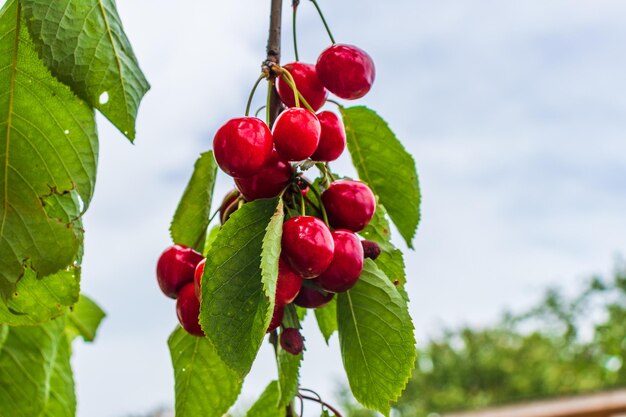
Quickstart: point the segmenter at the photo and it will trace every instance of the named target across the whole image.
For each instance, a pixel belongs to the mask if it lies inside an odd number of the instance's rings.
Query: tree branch
[[[271,64],[280,64],[281,48],[281,26],[282,8],[283,0],[271,0],[270,26],[267,47],[267,57],[264,66],[264,70],[267,70],[271,80],[276,81],[276,75],[271,69]],[[283,107],[274,85],[270,100],[270,125],[272,125],[282,110]]]

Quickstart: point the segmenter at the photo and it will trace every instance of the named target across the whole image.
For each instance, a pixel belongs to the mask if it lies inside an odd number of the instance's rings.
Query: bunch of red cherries
[[[286,207],[286,220],[283,226],[282,245],[273,316],[267,332],[273,332],[281,325],[285,306],[292,303],[305,308],[318,308],[324,306],[338,293],[347,291],[355,285],[362,273],[364,257],[375,258],[381,251],[375,243],[360,240],[357,234],[369,224],[376,210],[376,197],[365,183],[348,179],[336,179],[327,164],[339,158],[346,148],[346,134],[342,121],[335,113],[328,111],[317,112],[326,102],[330,92],[343,99],[351,100],[363,97],[370,90],[375,77],[374,63],[369,55],[355,46],[335,44],[321,53],[316,65],[294,62],[281,67],[277,65],[269,66],[268,79],[277,78],[277,91],[285,108],[276,119],[272,130],[262,119],[246,116],[230,120],[216,131],[213,143],[215,158],[220,168],[234,179],[237,188],[226,196],[220,208],[220,218],[223,224],[242,204],[259,199],[282,197]],[[204,334],[198,323],[200,286],[204,265],[203,257],[193,250],[176,244],[162,254],[157,267],[157,276],[160,287],[167,296],[177,299],[177,315],[182,326],[191,334],[200,336]],[[284,329],[281,335],[281,346],[291,353],[298,354],[304,348],[298,329]],[[316,165],[322,173],[320,182],[310,183],[303,175],[303,170]]]

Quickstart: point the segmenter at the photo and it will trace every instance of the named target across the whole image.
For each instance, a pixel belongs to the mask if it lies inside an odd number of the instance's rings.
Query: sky
[[[377,79],[370,95],[356,103],[370,106],[386,119],[416,160],[423,196],[422,219],[413,250],[406,252],[409,295],[419,343],[448,326],[483,325],[496,319],[504,309],[519,309],[537,300],[546,286],[559,285],[572,289],[592,273],[610,274],[617,257],[626,253],[626,26],[626,3],[620,0],[432,1],[414,0],[321,2],[337,41],[358,45],[370,53],[377,64]],[[135,146],[130,144],[104,118],[98,117],[101,151],[96,195],[85,218],[86,242],[82,286],[108,313],[94,345],[76,344],[74,361],[80,417],[122,417],[173,404],[173,376],[166,340],[176,324],[174,302],[161,295],[153,271],[160,252],[169,244],[168,225],[199,153],[209,149],[216,129],[229,118],[242,115],[249,90],[258,76],[267,38],[269,0],[215,1],[189,0],[175,5],[162,0],[117,0],[126,31],[152,88],[140,108]],[[327,348],[312,319],[304,323],[307,345],[301,383],[332,401],[338,385],[345,382],[336,335]],[[302,1],[299,24],[300,59],[312,63],[329,42],[310,2]],[[244,410],[276,375],[271,349],[265,343],[236,408]],[[284,25],[284,63],[293,59],[289,24]],[[232,187],[232,180],[222,174],[216,189],[217,200]],[[336,171],[354,175],[347,156],[333,166]],[[285,7],[285,24],[291,11]],[[261,91],[255,103],[264,101]]]

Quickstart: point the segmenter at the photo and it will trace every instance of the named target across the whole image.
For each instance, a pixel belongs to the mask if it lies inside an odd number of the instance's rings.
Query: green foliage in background
[[[557,396],[591,392],[626,385],[626,268],[619,267],[611,279],[592,278],[575,297],[569,297],[561,290],[550,289],[537,306],[521,314],[507,314],[495,325],[485,328],[466,327],[446,332],[440,337],[434,338],[418,351],[418,364],[404,394],[395,407],[401,417],[425,417],[432,413],[439,414],[452,411],[477,409],[490,406]],[[367,417],[373,414],[350,403],[346,392],[345,403],[351,416]]]

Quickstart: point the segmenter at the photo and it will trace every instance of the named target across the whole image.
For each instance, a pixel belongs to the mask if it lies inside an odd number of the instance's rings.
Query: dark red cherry
[[[249,177],[258,173],[270,158],[273,148],[273,142],[270,130],[262,120],[254,117],[233,118],[217,130],[214,138],[213,145],[216,161],[222,170],[229,175],[238,178]]]
[[[304,349],[304,339],[299,330],[295,328],[285,328],[280,335],[280,344],[283,349],[289,353],[293,355],[299,355]]]
[[[176,303],[176,310],[178,319],[182,327],[190,334],[196,336],[204,336],[204,333],[199,323],[200,303],[195,293],[194,285],[193,283],[189,283],[182,288]]]
[[[226,222],[232,213],[237,210],[240,193],[238,189],[233,189],[225,196],[220,207],[220,221],[223,225]]]
[[[364,258],[368,258],[374,260],[376,260],[380,255],[382,251],[380,245],[374,241],[366,240],[361,241],[363,249],[364,254]]]
[[[329,162],[338,159],[344,151],[346,144],[346,132],[342,121],[335,113],[327,111],[322,111],[317,116],[321,126],[321,133],[318,147],[311,157],[314,161],[318,161]]]
[[[298,90],[312,108],[316,111],[320,109],[325,103],[328,96],[328,90],[322,84],[318,78],[313,64],[307,64],[300,62],[294,62],[283,66],[292,74]],[[279,76],[277,84],[277,89],[282,102],[289,107],[295,107],[295,99],[293,91],[289,85]]]
[[[354,232],[346,230],[337,230],[332,232],[335,245],[335,250],[333,260],[327,270],[314,280],[320,287],[326,291],[335,293],[344,292],[352,288],[358,280],[363,270],[364,258],[363,248],[359,239]]]
[[[256,175],[248,178],[238,178],[234,181],[244,197],[248,201],[252,201],[257,199],[270,198],[278,196],[284,188],[288,186],[293,174],[293,170],[289,162],[279,157],[278,153],[274,151],[265,167],[260,170]]]
[[[280,114],[276,120],[273,129],[273,136],[276,149],[282,158],[292,161],[299,161],[307,159],[314,153],[318,146],[321,132],[321,125],[316,115],[303,108],[289,108]]]
[[[323,51],[319,57],[316,66],[317,74],[323,85],[331,92],[339,97],[349,100],[357,99],[362,97],[368,93],[371,88],[375,78],[375,68],[373,60],[366,52],[356,46],[341,44],[335,44]]]
[[[164,294],[171,298],[176,298],[180,290],[184,285],[193,281],[195,268],[199,262],[203,259],[202,255],[192,249],[186,247],[181,245],[173,245],[165,250],[161,255],[158,261],[156,273],[159,286]]]
[[[277,329],[281,324],[284,316],[284,306],[276,304],[274,309],[272,318],[269,326],[266,333],[270,333]]]
[[[363,230],[370,222],[376,210],[376,200],[374,195],[370,188],[362,182],[351,180],[340,180],[332,183],[329,187],[322,195],[322,201],[327,212],[330,224],[334,229],[346,229],[356,232]]]
[[[201,282],[206,262],[206,259],[203,259],[197,266],[194,273],[194,284],[195,294],[200,301],[201,297]]]
[[[292,303],[298,294],[302,286],[303,278],[281,257],[279,260],[279,270],[276,288],[276,304],[281,305],[286,305]]]
[[[333,293],[328,293],[318,288],[311,286],[303,286],[300,291],[294,302],[298,306],[305,308],[310,308],[312,309],[321,307],[325,305],[333,299],[334,295]]]
[[[310,216],[298,216],[291,219],[284,223],[282,241],[282,252],[286,259],[294,269],[298,273],[305,278],[313,278],[318,276],[327,269],[332,260],[334,249],[334,242],[330,231],[324,222],[317,218]]]

